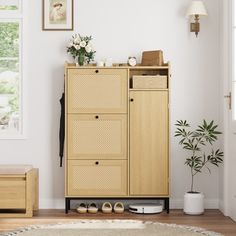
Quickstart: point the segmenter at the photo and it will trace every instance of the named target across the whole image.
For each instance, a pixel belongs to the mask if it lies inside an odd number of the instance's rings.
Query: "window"
[[[0,0],[0,10],[9,11],[15,10],[19,10],[19,5],[20,7],[19,0]]]
[[[17,137],[22,136],[22,102],[21,104],[22,96],[22,91],[21,87],[22,83],[22,57],[21,52],[22,44],[21,35],[22,21],[22,17],[18,10],[20,9],[19,5],[19,1],[15,0],[0,0],[0,16],[1,14],[0,23],[0,138]]]

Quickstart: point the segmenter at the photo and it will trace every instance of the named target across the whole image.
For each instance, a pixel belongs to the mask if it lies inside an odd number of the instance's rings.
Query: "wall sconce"
[[[187,11],[187,13],[186,15],[191,17],[194,16],[194,24],[192,21],[190,24],[190,32],[195,32],[196,37],[197,37],[199,32],[200,32],[200,26],[199,19],[200,21],[200,16],[207,16],[208,14],[204,4],[202,1],[198,0],[199,1],[192,1],[192,2]]]

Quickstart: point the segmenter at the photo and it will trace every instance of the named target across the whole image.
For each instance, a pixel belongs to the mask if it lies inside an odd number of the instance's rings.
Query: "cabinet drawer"
[[[69,160],[68,163],[68,185],[67,183],[68,196],[123,196],[127,195],[127,161],[123,160]]]
[[[68,102],[68,113],[94,113],[92,112],[106,113],[110,112],[115,113],[127,113],[127,89],[128,85],[127,78],[127,69],[69,69],[68,72],[67,96]]]
[[[68,158],[71,159],[127,159],[127,115],[108,115],[94,114],[92,115],[68,115]]]
[[[7,178],[2,178],[2,180],[0,180],[0,209],[24,209],[26,206],[26,182],[24,179],[20,178],[14,178],[8,177],[10,178],[5,177]]]
[[[133,76],[133,88],[148,89],[148,88],[159,89],[167,89],[167,76],[158,75],[154,75],[152,76]]]

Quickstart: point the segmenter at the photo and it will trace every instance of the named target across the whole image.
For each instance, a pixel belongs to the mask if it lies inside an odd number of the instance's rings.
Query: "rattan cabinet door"
[[[68,160],[68,183],[67,188],[68,192],[68,196],[92,196],[90,197],[99,196],[123,196],[127,195],[127,160]]]
[[[78,115],[74,115],[70,114],[68,117],[68,159],[127,159],[127,116],[122,114],[114,115],[96,114],[84,115],[86,114]]]
[[[69,69],[68,72],[67,89],[68,113],[127,113],[127,89],[128,85],[127,78],[127,69]]]

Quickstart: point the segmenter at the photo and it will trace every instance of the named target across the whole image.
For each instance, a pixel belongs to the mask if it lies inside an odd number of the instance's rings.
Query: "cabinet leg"
[[[68,214],[68,212],[70,209],[70,199],[69,198],[65,198],[65,213]]]
[[[164,207],[166,210],[167,214],[169,214],[169,198],[165,198],[164,203]]]
[[[70,205],[71,201],[70,203],[71,199],[69,197],[68,202],[68,210],[71,210],[71,203]]]

